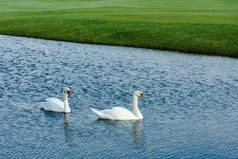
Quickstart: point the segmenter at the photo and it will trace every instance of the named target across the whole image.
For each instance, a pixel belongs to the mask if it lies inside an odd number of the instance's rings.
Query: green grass
[[[238,57],[238,0],[20,0],[0,0],[0,34],[33,37],[47,39],[61,40],[85,43],[90,43],[116,45],[151,48],[165,50],[181,51],[191,53],[217,55],[234,57]]]

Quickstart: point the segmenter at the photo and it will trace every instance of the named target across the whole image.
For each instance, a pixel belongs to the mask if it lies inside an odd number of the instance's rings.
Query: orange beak
[[[145,99],[143,94],[142,94],[140,96],[144,101]]]
[[[70,91],[67,91],[69,97],[72,98]]]

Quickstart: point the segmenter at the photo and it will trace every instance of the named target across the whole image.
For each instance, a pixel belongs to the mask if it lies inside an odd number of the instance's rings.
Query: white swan
[[[67,87],[64,87],[63,91],[64,101],[65,102],[63,102],[57,98],[47,98],[45,103],[43,104],[41,108],[47,111],[60,112],[69,113],[71,112],[68,101],[68,96],[71,97],[72,97],[70,91],[71,90]]]
[[[134,92],[133,97],[133,105],[132,103],[133,109],[133,113],[126,109],[122,107],[113,107],[112,109],[108,109],[102,110],[100,111],[93,108],[90,109],[98,116],[98,117],[102,119],[117,120],[138,120],[143,119],[143,116],[140,111],[138,107],[138,96],[140,96],[143,100],[144,98],[144,96],[142,92],[138,90]]]

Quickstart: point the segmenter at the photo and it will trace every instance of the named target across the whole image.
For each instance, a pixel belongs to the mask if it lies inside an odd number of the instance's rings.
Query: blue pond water
[[[175,53],[133,48],[80,44],[5,36],[0,36],[0,158],[238,158],[238,60],[229,58],[187,55]],[[116,122],[100,120],[91,112],[90,107],[101,109],[110,108],[114,106],[121,106],[131,109],[132,95],[133,91],[138,89],[143,91],[146,99],[145,101],[139,100],[139,107],[144,117],[143,121],[131,122]],[[49,113],[40,109],[40,104],[48,97],[56,97],[62,99],[62,91],[64,86],[68,86],[71,90],[73,98],[69,102],[72,112],[69,116],[61,113]]]

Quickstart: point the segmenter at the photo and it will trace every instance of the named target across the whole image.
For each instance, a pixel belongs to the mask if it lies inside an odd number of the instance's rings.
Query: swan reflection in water
[[[133,124],[133,134],[134,140],[136,147],[138,150],[142,150],[144,148],[145,140],[143,137],[143,133],[141,129],[138,127],[141,125],[141,121],[134,121]]]
[[[68,113],[66,114],[64,114],[64,121],[63,125],[64,123],[64,127],[67,131],[69,129],[70,125],[70,114]]]
[[[64,130],[65,138],[65,142],[70,143],[72,144],[73,142],[72,143],[73,139],[73,135],[72,132],[70,128],[70,113],[65,113],[64,116],[64,123],[63,121]]]
[[[70,113],[60,113],[48,111],[41,110],[43,111],[45,116],[49,119],[49,118],[53,118],[56,122],[57,121],[61,122],[64,133],[65,142],[72,143],[73,139],[72,125],[70,123]],[[52,123],[50,127],[54,127],[52,126],[56,123],[54,122],[49,122]],[[63,117],[63,121],[62,119]]]
[[[139,152],[144,154],[148,158],[152,158],[151,155],[151,153],[148,147],[147,146],[148,144],[146,142],[146,136],[143,132],[143,130],[141,126],[142,125],[142,121],[140,120],[122,121],[111,120],[99,119],[98,119],[94,122],[98,122],[103,123],[107,125],[109,124],[117,127],[124,128],[129,126],[131,128],[133,137],[133,140],[135,144],[135,147]]]

